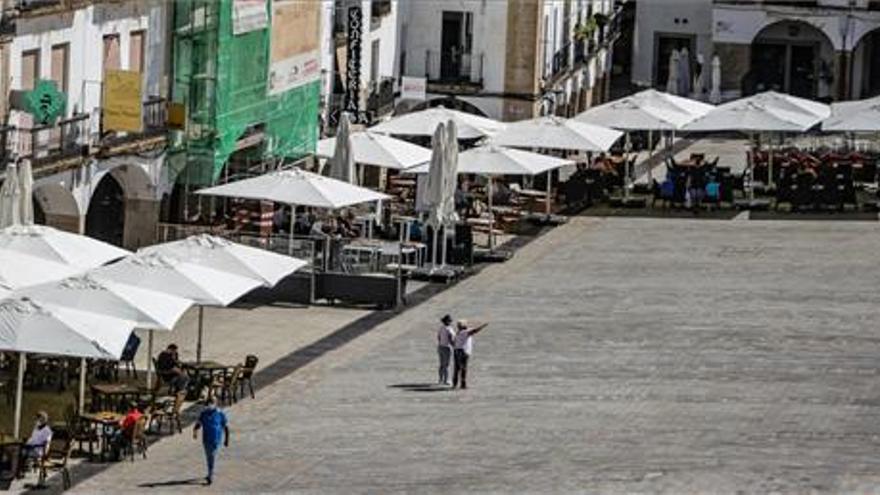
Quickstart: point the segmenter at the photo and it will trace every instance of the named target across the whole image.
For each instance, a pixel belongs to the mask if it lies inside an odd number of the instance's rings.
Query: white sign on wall
[[[407,76],[401,78],[401,99],[407,99],[424,101],[426,99],[427,85],[426,77],[405,77]]]

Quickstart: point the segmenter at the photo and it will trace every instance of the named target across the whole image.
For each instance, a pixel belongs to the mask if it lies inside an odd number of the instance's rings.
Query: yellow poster
[[[105,72],[103,91],[103,131],[142,132],[142,73],[134,71],[109,70]]]

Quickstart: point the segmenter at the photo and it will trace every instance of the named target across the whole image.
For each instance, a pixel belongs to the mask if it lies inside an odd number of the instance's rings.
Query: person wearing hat
[[[471,328],[465,320],[459,320],[456,334],[454,340],[454,366],[452,387],[456,388],[460,382],[461,389],[466,389],[467,368],[469,359],[472,354],[473,346],[473,337],[488,325],[487,323]]]
[[[437,335],[437,347],[439,359],[439,384],[450,385],[448,371],[452,349],[455,337],[455,330],[453,324],[453,320],[451,316],[447,314],[441,318],[442,325],[439,329]]]

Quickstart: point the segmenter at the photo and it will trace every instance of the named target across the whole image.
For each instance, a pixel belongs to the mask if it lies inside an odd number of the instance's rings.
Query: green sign
[[[47,124],[52,122],[64,113],[66,102],[66,95],[58,90],[55,82],[50,80],[39,80],[34,89],[25,95],[25,105],[28,112],[33,115],[40,124]]]

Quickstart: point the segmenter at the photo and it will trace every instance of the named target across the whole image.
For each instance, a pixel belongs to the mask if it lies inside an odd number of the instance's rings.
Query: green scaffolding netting
[[[274,96],[267,95],[267,81],[269,65],[271,19],[268,27],[233,36],[232,0],[177,0],[174,4],[174,77],[172,95],[173,101],[185,104],[187,111],[187,126],[180,151],[186,154],[186,160],[177,160],[186,170],[177,177],[194,185],[211,185],[219,178],[237,143],[247,130],[258,126],[264,134],[262,158],[299,158],[314,152],[318,136],[318,116],[320,97],[320,84],[313,82]]]

